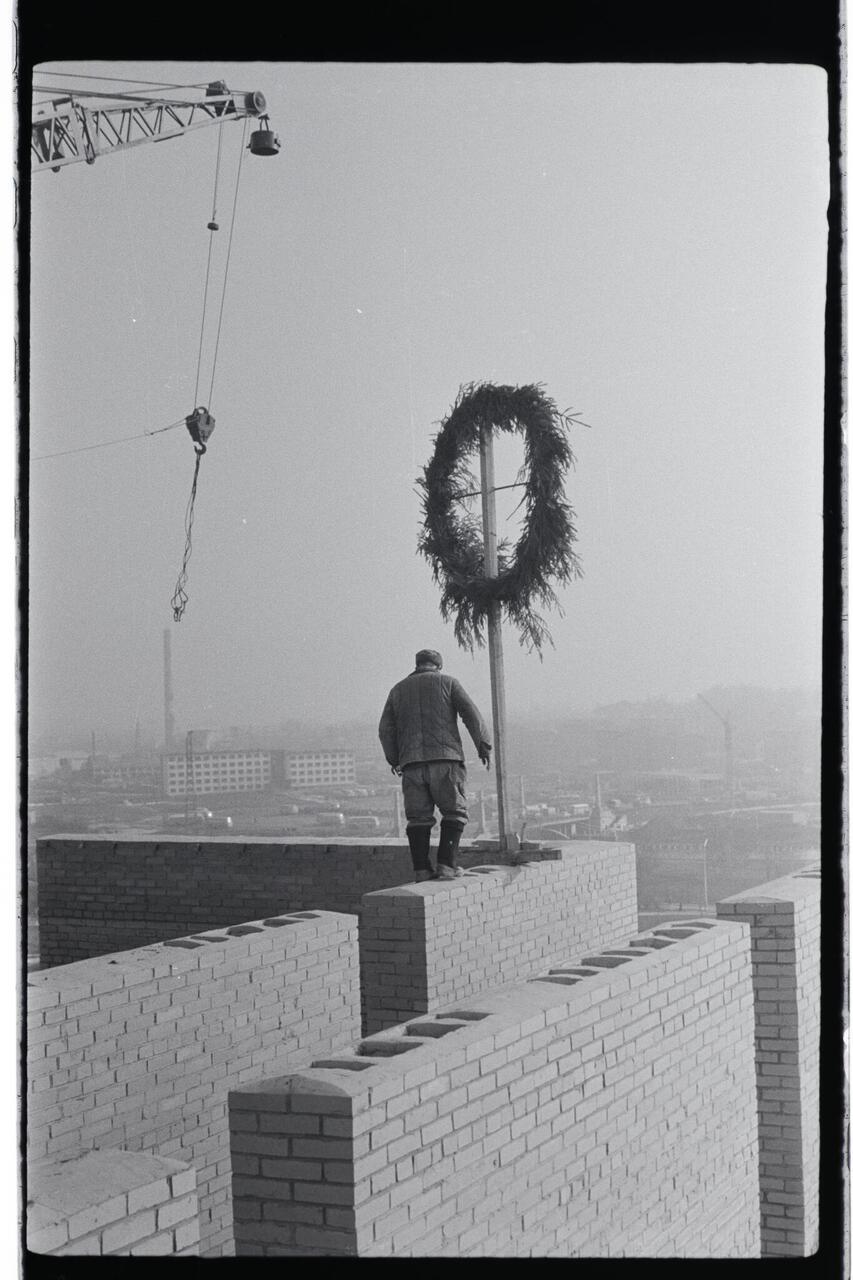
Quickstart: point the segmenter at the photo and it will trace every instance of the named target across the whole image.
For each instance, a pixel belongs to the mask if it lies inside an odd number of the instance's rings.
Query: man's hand
[[[480,760],[488,771],[490,767],[490,760],[491,746],[484,742],[481,742],[478,747],[478,755]]]
[[[398,766],[392,765],[390,766],[392,774],[399,776],[401,775],[401,770]]]

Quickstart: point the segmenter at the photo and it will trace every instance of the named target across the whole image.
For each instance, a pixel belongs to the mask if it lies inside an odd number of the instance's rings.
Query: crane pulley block
[[[191,414],[187,416],[185,420],[187,428],[196,448],[197,452],[202,453],[206,452],[206,443],[215,428],[215,420],[204,405],[195,408]]]

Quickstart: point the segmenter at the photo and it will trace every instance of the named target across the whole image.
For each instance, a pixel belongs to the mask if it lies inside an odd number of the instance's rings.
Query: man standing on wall
[[[391,689],[380,719],[379,735],[385,756],[394,774],[401,774],[408,839],[417,882],[433,879],[452,879],[464,874],[456,865],[456,855],[468,815],[465,790],[466,772],[463,749],[456,718],[460,715],[472,738],[482,763],[489,768],[491,743],[484,719],[457,679],[442,673],[442,657],[437,651],[425,649],[415,654],[416,669]],[[435,871],[428,855],[436,805],[442,816]]]

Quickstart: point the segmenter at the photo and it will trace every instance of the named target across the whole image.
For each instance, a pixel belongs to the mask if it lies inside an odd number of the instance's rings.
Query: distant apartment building
[[[285,751],[265,748],[231,748],[193,750],[191,758],[191,772],[188,773],[189,756],[185,750],[161,755],[163,792],[168,797],[185,796],[189,790],[197,796],[224,793],[262,791],[278,786],[301,787],[316,787],[354,784],[356,777],[355,757],[353,751],[336,749],[330,750]]]
[[[257,791],[268,789],[275,782],[280,780],[282,752],[259,748],[228,749],[193,751],[191,759],[186,752],[173,752],[161,756],[163,791],[168,796],[185,796],[189,790],[196,795]]]
[[[285,777],[290,786],[298,786],[351,785],[357,780],[354,751],[338,749],[293,752],[286,753],[285,762]]]

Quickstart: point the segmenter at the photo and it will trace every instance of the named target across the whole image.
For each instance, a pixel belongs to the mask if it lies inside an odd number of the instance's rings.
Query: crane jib
[[[257,90],[250,93],[231,93],[218,83],[210,86],[204,98],[192,100],[159,96],[89,92],[79,95],[63,94],[33,116],[31,140],[34,172],[49,168],[54,172],[65,165],[84,161],[92,164],[97,157],[146,143],[166,140],[196,129],[235,120],[260,117],[261,128],[252,133],[249,149],[256,155],[275,155],[280,147],[279,138],[269,129],[265,95]]]

